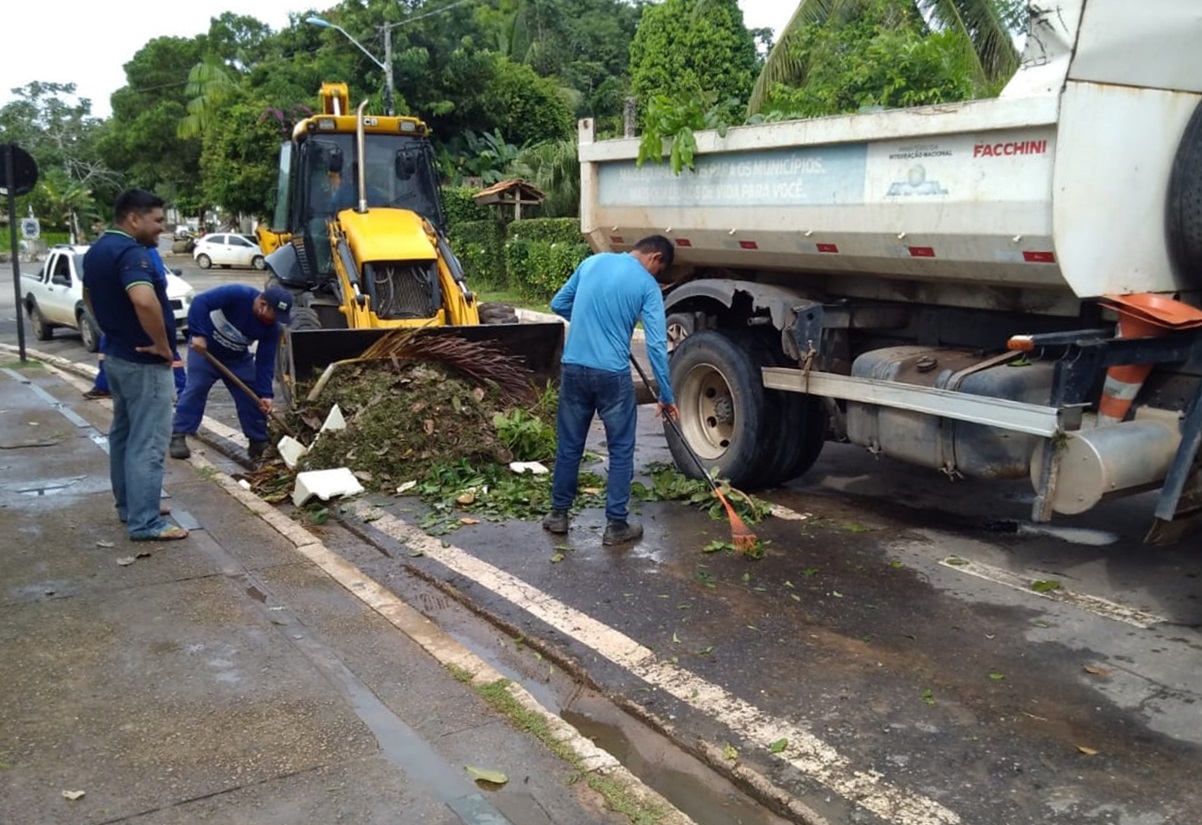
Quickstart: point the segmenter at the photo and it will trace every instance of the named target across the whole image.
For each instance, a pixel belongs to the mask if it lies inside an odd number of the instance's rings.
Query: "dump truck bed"
[[[1054,13],[1035,10],[1023,65],[999,99],[733,128],[722,138],[715,132],[699,133],[696,169],[675,177],[665,163],[637,166],[638,140],[595,141],[593,123],[581,121],[582,227],[595,250],[625,249],[647,233],[668,234],[684,265],[829,274],[832,293],[876,298],[987,305],[990,288],[1021,290],[1025,311],[1075,315],[1078,299],[1128,292],[1174,292],[1199,288],[1200,275],[1175,268],[1166,246],[1165,206],[1177,151],[1202,92],[1202,5],[1185,0],[1132,4],[1117,0],[1077,0],[1058,4]]]

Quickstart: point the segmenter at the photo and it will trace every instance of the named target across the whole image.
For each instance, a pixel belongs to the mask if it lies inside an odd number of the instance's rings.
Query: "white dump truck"
[[[740,486],[771,486],[805,473],[828,439],[842,440],[949,475],[991,479],[1030,478],[1036,491],[1034,519],[1084,512],[1108,497],[1159,488],[1150,542],[1177,540],[1202,509],[1198,456],[1202,430],[1202,30],[1200,0],[1043,0],[1032,2],[1022,65],[998,99],[749,126],[697,134],[696,169],[674,176],[666,164],[637,164],[637,139],[596,140],[593,122],[581,121],[582,228],[594,250],[627,250],[643,235],[662,234],[674,241],[681,280],[665,297],[674,349],[670,369],[685,438],[707,463]],[[693,467],[670,430],[669,443],[684,471]]]

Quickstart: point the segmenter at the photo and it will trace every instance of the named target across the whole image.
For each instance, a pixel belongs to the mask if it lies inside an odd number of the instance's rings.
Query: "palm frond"
[[[751,93],[747,109],[747,116],[755,115],[762,107],[772,88],[778,84],[796,85],[803,81],[806,74],[806,63],[803,57],[797,54],[796,45],[805,26],[824,24],[836,14],[847,12],[849,6],[854,5],[858,0],[801,0],[796,9],[767,56]]]
[[[951,30],[964,35],[973,45],[978,66],[979,80],[991,84],[1008,79],[1018,67],[1019,57],[1013,38],[1021,23],[1024,4],[1019,0],[917,0],[918,9],[935,27]]]

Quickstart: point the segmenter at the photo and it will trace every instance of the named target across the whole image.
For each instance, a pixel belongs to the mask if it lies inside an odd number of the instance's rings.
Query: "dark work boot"
[[[609,546],[627,543],[639,539],[644,533],[643,527],[640,522],[619,521],[609,520],[602,538],[603,545]]]
[[[179,459],[187,459],[192,455],[186,440],[186,434],[181,432],[172,433],[169,446],[169,453],[172,458]]]
[[[554,509],[545,516],[542,522],[543,529],[555,534],[565,534],[569,532],[569,513],[565,510]]]
[[[263,457],[269,445],[269,441],[259,441],[253,440],[249,442],[248,451],[248,456],[251,461],[258,461]]]

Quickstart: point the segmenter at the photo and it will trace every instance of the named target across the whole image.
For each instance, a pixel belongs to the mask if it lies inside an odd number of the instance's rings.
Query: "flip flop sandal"
[[[154,533],[143,536],[130,536],[131,540],[136,542],[147,541],[164,541],[181,540],[187,538],[190,533],[185,529],[174,525],[170,525]]]

